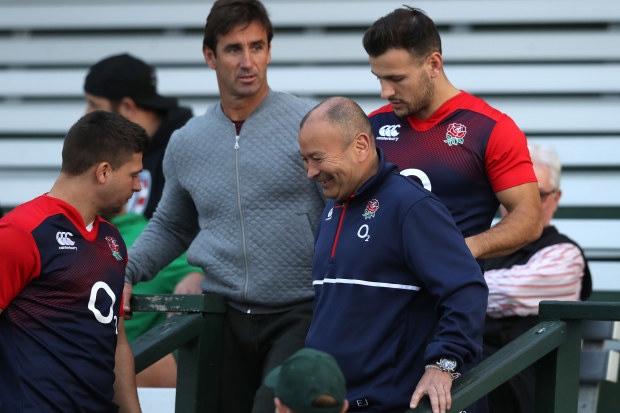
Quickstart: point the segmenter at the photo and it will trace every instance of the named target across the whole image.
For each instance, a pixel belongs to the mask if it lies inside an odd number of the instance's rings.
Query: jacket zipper
[[[242,245],[245,269],[245,280],[243,296],[244,302],[247,301],[248,288],[249,282],[249,272],[247,254],[247,250],[245,230],[244,223],[244,217],[242,208],[239,172],[239,142],[240,136],[236,134],[235,142],[234,146],[236,159],[236,165],[235,163],[236,173],[237,197],[240,218],[242,241]],[[248,314],[250,311],[248,309]]]
[[[334,257],[337,244],[340,232],[344,217],[348,204],[349,200],[347,200],[342,206],[342,211],[339,222],[337,232],[335,237],[331,254],[331,258],[333,258]]]

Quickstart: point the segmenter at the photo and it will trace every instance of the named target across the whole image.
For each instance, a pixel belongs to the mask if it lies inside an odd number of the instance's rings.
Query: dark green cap
[[[334,357],[324,352],[308,348],[304,348],[292,355],[280,366],[271,371],[265,378],[265,385],[274,389],[275,395],[289,408],[300,413],[341,413],[346,397],[345,379]],[[313,407],[312,403],[320,395],[327,395],[337,399],[338,407],[323,408]]]

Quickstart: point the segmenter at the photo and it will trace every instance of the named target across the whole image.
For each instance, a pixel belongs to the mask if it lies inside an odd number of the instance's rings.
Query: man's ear
[[[95,168],[95,178],[99,184],[105,184],[109,178],[109,175],[112,169],[110,164],[107,162],[102,162],[98,164],[97,164]]]
[[[203,53],[204,59],[206,63],[211,69],[215,70],[216,68],[216,57],[214,51],[210,48],[206,46],[203,46]]]
[[[360,162],[364,162],[367,158],[369,156],[371,147],[370,138],[366,133],[360,132],[354,139],[353,143],[355,152]]]
[[[347,399],[345,399],[343,405],[343,410],[340,412],[342,413],[346,412],[348,410],[349,404]]]
[[[429,74],[431,78],[435,78],[442,72],[443,68],[443,59],[442,55],[438,52],[432,52],[428,57],[426,62],[429,68],[430,74]]]

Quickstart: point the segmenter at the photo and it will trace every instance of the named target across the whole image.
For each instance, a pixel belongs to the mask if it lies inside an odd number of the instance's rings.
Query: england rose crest
[[[373,199],[369,201],[363,214],[364,219],[369,219],[374,217],[376,212],[379,208],[379,201],[375,199]]]
[[[118,260],[122,260],[122,256],[120,254],[120,249],[116,239],[110,236],[108,236],[105,238],[111,251],[112,251],[113,256]]]
[[[453,123],[448,126],[446,136],[446,140],[443,141],[450,146],[464,143],[464,138],[467,133],[467,129],[466,129],[465,125],[458,123]]]

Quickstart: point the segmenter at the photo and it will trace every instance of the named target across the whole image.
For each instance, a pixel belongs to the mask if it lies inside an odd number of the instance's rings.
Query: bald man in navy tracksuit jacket
[[[331,353],[338,360],[347,380],[347,395],[351,411],[376,412],[402,412],[407,409],[413,392],[427,365],[445,356],[455,358],[462,373],[481,360],[482,331],[487,303],[488,291],[479,266],[470,253],[448,210],[435,196],[410,179],[400,175],[396,166],[386,162],[380,151],[380,170],[344,203],[331,201],[326,207],[320,222],[316,239],[313,266],[315,293],[315,309],[313,321],[307,339],[307,346]]]

